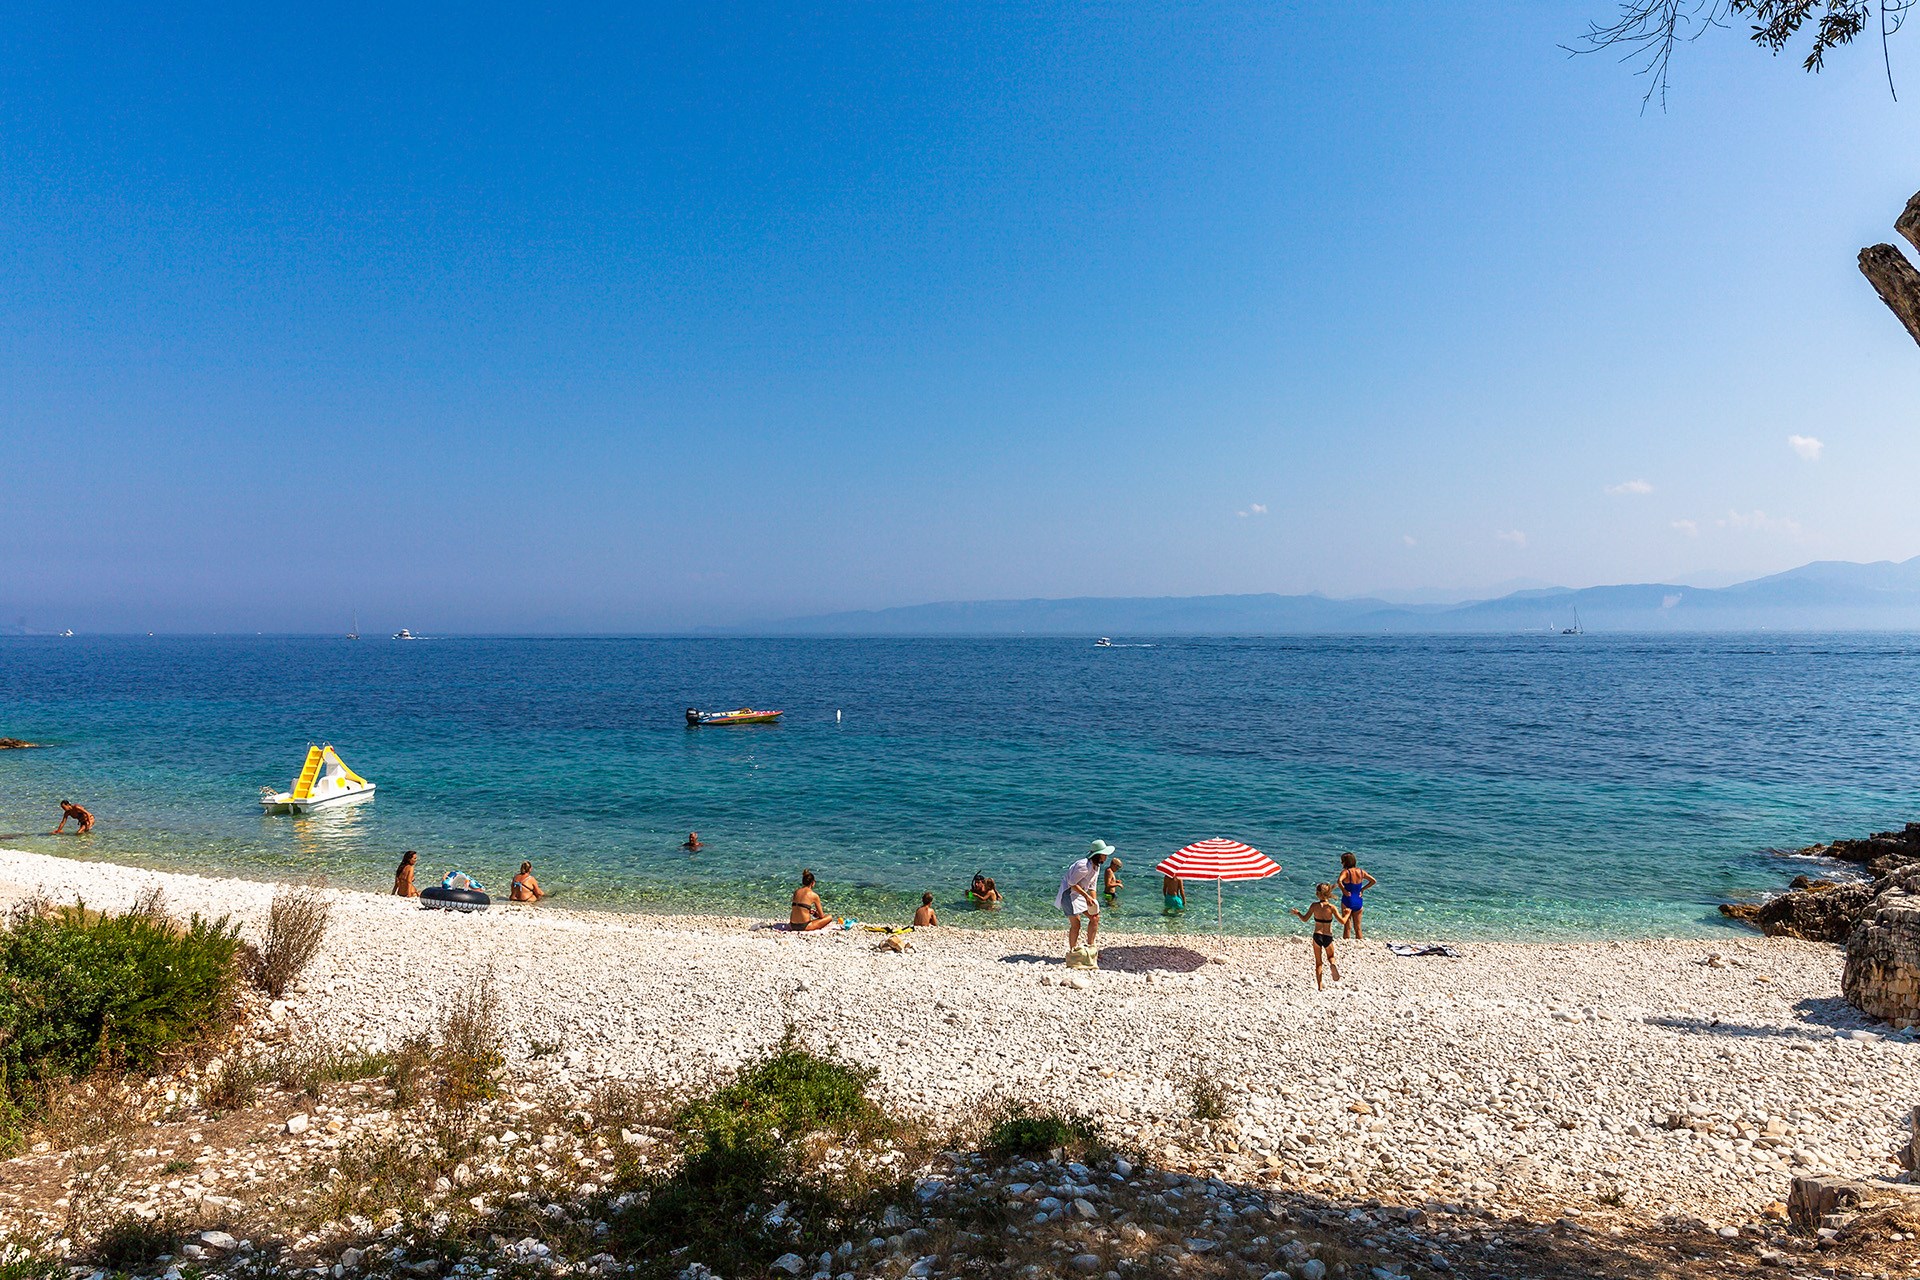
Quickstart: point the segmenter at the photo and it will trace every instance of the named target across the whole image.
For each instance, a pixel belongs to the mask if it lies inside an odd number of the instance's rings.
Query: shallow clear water
[[[1789,870],[1764,851],[1901,824],[1912,816],[1920,756],[1920,638],[1908,636],[1181,639],[1107,650],[1076,640],[449,639],[406,643],[318,638],[0,639],[0,733],[50,744],[44,750],[0,752],[0,844],[13,848],[251,874],[324,873],[333,883],[385,889],[402,848],[421,851],[423,883],[456,866],[502,886],[524,856],[560,903],[779,916],[801,866],[816,868],[830,910],[902,920],[927,888],[952,923],[1054,923],[1051,901],[1062,867],[1097,835],[1120,847],[1127,886],[1111,913],[1128,929],[1212,930],[1212,889],[1191,884],[1186,919],[1165,917],[1151,865],[1187,841],[1220,834],[1254,843],[1286,866],[1278,878],[1225,888],[1226,928],[1242,933],[1297,928],[1286,916],[1351,848],[1382,883],[1369,897],[1369,927],[1391,937],[1623,935],[1709,931],[1726,896],[1779,885]],[[259,814],[258,786],[286,787],[311,741],[329,741],[380,788],[375,802],[306,818]],[[784,707],[779,726],[686,729],[684,707]],[[959,905],[972,871],[993,874],[1011,902],[989,919]],[[100,826],[85,840],[46,837],[69,794],[95,811]],[[691,828],[709,845],[695,856],[677,848]]]

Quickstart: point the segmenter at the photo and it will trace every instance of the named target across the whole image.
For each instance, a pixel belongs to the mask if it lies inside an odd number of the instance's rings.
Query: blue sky
[[[445,5],[303,11],[22,4],[0,16],[0,623],[99,630],[339,630],[356,610],[367,631],[631,631],[933,600],[1042,595],[1398,590],[1689,578],[1920,554],[1920,514],[1899,481],[1920,473],[1920,355],[1853,266],[1920,184],[1920,129],[1864,49],[1811,78],[1725,31],[1682,52],[1668,111],[1646,110],[1629,67],[1561,50],[1606,3],[1399,6],[1119,5],[570,8],[557,14]],[[1895,69],[1920,99],[1920,43],[1895,50]]]

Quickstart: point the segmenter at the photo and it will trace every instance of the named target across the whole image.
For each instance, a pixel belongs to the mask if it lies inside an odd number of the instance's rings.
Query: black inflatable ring
[[[486,911],[490,905],[491,899],[486,893],[473,890],[454,889],[439,887],[422,889],[419,894],[423,908],[471,912]]]

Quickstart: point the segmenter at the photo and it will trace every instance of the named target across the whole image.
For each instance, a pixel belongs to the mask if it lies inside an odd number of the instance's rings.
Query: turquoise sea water
[[[1169,639],[1099,650],[1084,640],[581,639],[31,638],[0,640],[0,733],[49,744],[42,750],[0,752],[0,846],[250,875],[321,873],[337,884],[385,889],[400,850],[419,849],[424,882],[455,866],[502,885],[524,856],[562,904],[779,916],[801,866],[816,868],[830,910],[902,920],[927,888],[952,923],[1047,923],[1061,868],[1097,836],[1120,847],[1127,886],[1109,920],[1127,929],[1212,930],[1212,890],[1192,884],[1186,919],[1165,917],[1152,864],[1190,840],[1221,834],[1254,843],[1286,866],[1278,878],[1226,887],[1226,928],[1240,933],[1295,929],[1282,904],[1303,905],[1348,848],[1382,881],[1369,900],[1371,928],[1388,937],[1644,935],[1719,929],[1713,906],[1731,894],[1779,886],[1791,870],[1765,851],[1899,824],[1920,814],[1920,637],[1898,636]],[[380,788],[375,802],[311,817],[261,816],[257,788],[288,785],[309,742],[324,739]],[[787,710],[779,726],[687,730],[682,710],[750,704]],[[960,905],[974,870],[995,876],[1010,904],[990,919]],[[62,796],[77,798],[100,818],[93,836],[48,838]],[[709,845],[695,856],[677,848],[691,828]]]

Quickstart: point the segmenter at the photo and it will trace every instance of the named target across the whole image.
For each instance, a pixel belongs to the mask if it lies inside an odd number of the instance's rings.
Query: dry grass
[[[305,886],[290,886],[277,891],[271,903],[264,937],[252,964],[252,981],[273,998],[279,1000],[309,966],[321,947],[330,921],[331,905],[317,889]]]
[[[437,1100],[443,1109],[459,1109],[497,1096],[499,1074],[506,1064],[505,1035],[500,992],[490,971],[456,997],[442,1018],[432,1064],[438,1079]]]
[[[1198,1064],[1183,1082],[1190,1113],[1194,1119],[1207,1122],[1221,1121],[1230,1117],[1235,1109],[1233,1099],[1228,1089],[1206,1064]]]

